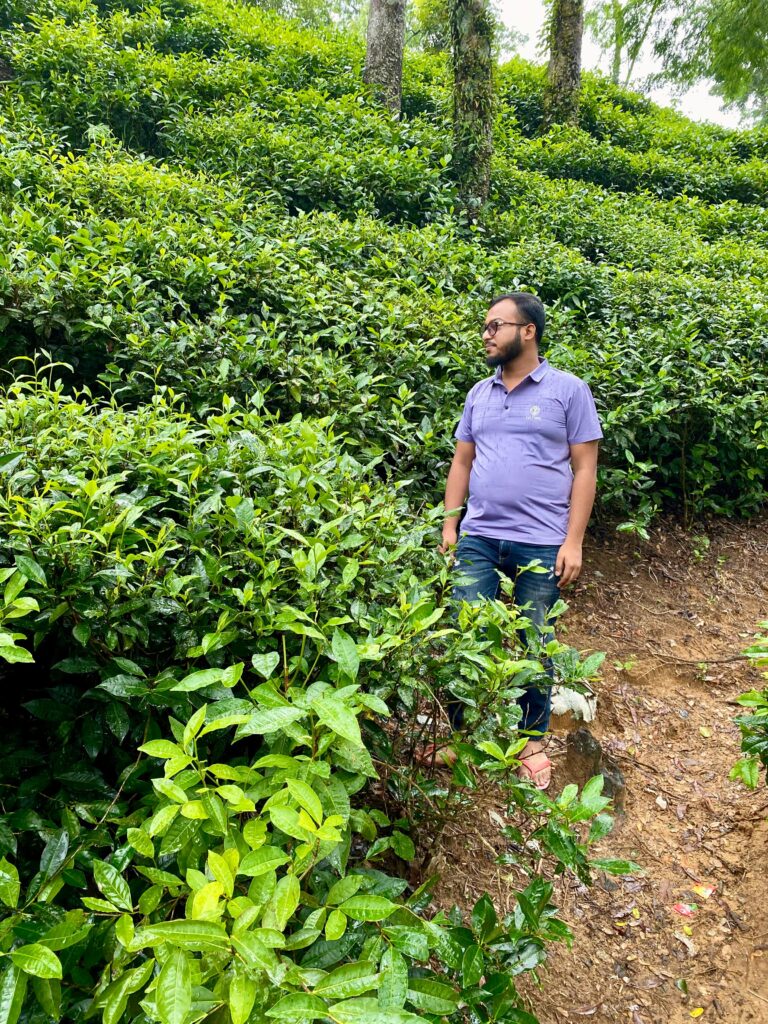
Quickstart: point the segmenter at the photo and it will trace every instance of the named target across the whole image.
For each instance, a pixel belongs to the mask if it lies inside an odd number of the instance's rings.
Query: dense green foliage
[[[768,685],[761,690],[753,690],[741,695],[737,702],[750,712],[739,716],[734,720],[740,729],[742,737],[741,747],[743,755],[731,770],[730,777],[741,780],[751,788],[755,788],[759,781],[761,770],[768,773]],[[763,670],[762,675],[768,680],[768,635],[763,633],[756,636],[753,642],[744,653],[757,667]],[[762,630],[768,630],[768,620],[760,623]]]
[[[17,74],[0,92],[0,291],[3,359],[12,372],[0,399],[0,654],[6,695],[0,763],[6,781],[0,827],[0,1021],[77,1020],[99,1011],[105,1023],[333,1019],[339,1024],[455,1020],[528,1022],[514,979],[542,962],[547,941],[567,938],[539,869],[574,872],[586,882],[595,863],[588,848],[610,828],[598,779],[553,801],[515,782],[519,685],[539,677],[547,653],[566,684],[592,678],[600,665],[547,638],[526,657],[503,644],[525,626],[524,612],[498,601],[451,618],[449,571],[433,550],[444,466],[465,391],[482,373],[478,329],[489,296],[519,285],[536,289],[552,310],[546,354],[591,382],[606,427],[599,512],[642,530],[658,507],[746,514],[764,501],[767,463],[765,274],[767,135],[694,126],[598,79],[586,77],[580,126],[541,136],[543,71],[515,61],[500,70],[491,200],[474,225],[461,217],[451,168],[449,70],[444,55],[407,55],[401,122],[378,109],[361,83],[362,46],[348,37],[308,32],[232,0],[44,0],[6,0],[0,49]],[[507,830],[508,855],[532,880],[504,921],[483,898],[468,918],[426,911],[431,889],[408,887],[404,860],[416,875],[441,825],[476,783],[476,772],[501,778],[520,823]],[[418,764],[413,757],[449,695],[465,704],[466,731],[452,775]]]

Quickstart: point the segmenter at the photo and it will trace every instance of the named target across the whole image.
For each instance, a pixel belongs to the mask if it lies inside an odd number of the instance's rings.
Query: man
[[[441,552],[446,553],[456,545],[455,564],[462,576],[453,591],[456,601],[498,596],[499,571],[515,579],[515,600],[518,605],[530,604],[527,616],[537,627],[543,627],[560,591],[578,578],[582,564],[582,544],[595,496],[598,443],[602,433],[589,386],[577,377],[552,367],[538,354],[545,327],[545,307],[534,295],[515,291],[493,299],[482,331],[487,363],[496,372],[470,389],[456,433],[457,447],[447,478]],[[542,738],[549,726],[550,688],[531,687],[520,699],[523,716],[519,727],[534,734],[522,752],[520,774],[543,790],[549,785],[551,766]],[[519,572],[534,559],[539,559],[549,573]],[[459,534],[459,518],[468,494],[469,500]]]

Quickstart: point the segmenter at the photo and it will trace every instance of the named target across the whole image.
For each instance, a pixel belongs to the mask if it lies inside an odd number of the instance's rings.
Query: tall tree
[[[490,186],[494,100],[493,70],[494,20],[486,0],[450,0],[450,26],[454,83],[453,98],[453,169],[465,208],[473,215],[488,197]]]
[[[550,54],[544,100],[545,106],[545,125],[574,122],[578,117],[581,82],[581,56],[584,18],[584,0],[552,0],[549,23]]]
[[[721,97],[727,106],[739,109],[746,116],[762,122],[768,122],[768,3],[764,0],[677,0],[671,14],[656,35],[655,50],[662,63],[662,72],[654,77],[654,81],[672,83],[684,88],[703,80],[713,83],[713,92]]]
[[[370,0],[367,34],[366,58],[363,76],[364,81],[374,86],[387,106],[399,117],[401,106],[402,69],[405,31],[405,16],[406,0]]]
[[[664,9],[670,7],[670,0],[600,0],[585,15],[585,25],[604,53],[610,54],[611,63],[611,77],[614,83],[628,85],[631,81],[636,63],[642,49],[649,37],[653,26],[657,23]]]

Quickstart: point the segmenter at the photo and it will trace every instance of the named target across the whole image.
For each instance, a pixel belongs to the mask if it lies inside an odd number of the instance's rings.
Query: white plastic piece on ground
[[[552,690],[551,711],[553,715],[561,715],[570,712],[577,718],[582,719],[586,722],[592,722],[595,718],[597,703],[597,696],[593,693],[581,693],[564,686],[554,686]]]

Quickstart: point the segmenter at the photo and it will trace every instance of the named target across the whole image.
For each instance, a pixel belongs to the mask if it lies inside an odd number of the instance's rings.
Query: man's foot
[[[531,750],[526,749],[520,759],[521,764],[518,770],[518,777],[522,780],[532,782],[539,790],[545,790],[549,787],[551,780],[551,771],[552,763],[541,746]]]

